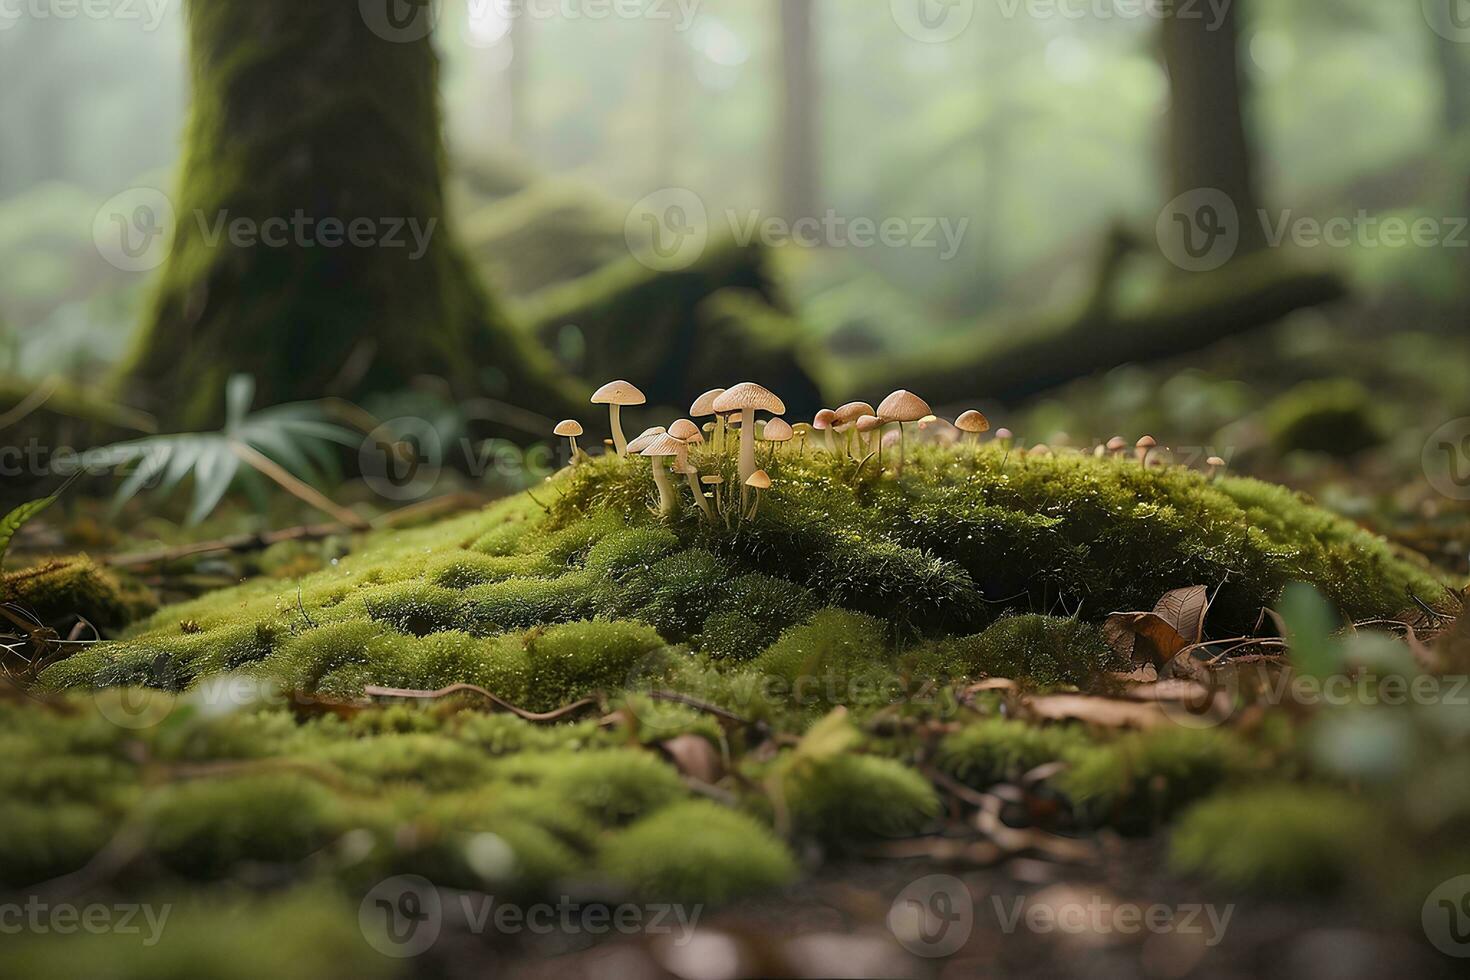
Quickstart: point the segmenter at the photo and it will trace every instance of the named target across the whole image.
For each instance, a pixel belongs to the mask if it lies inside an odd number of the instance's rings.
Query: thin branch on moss
[[[388,697],[423,700],[436,700],[458,693],[471,693],[485,698],[501,709],[515,715],[523,720],[540,723],[564,720],[590,708],[600,708],[598,700],[592,697],[584,698],[548,712],[542,713],[533,712],[510,703],[484,688],[476,685],[460,683],[434,691],[426,691],[370,686],[364,687],[364,694],[370,697]]]

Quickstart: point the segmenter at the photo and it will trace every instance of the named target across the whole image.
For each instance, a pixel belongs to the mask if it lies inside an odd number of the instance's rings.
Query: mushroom
[[[658,436],[667,433],[663,426],[655,426],[644,430],[637,438],[627,444],[627,451],[631,454],[639,454]]]
[[[704,392],[691,404],[689,412],[691,420],[714,416],[717,424],[720,417],[714,408],[714,403],[717,398],[724,393],[726,389],[717,388]],[[716,451],[722,451],[722,443],[714,446]]]
[[[1206,462],[1209,468],[1207,473],[1207,477],[1213,479],[1216,475],[1218,470],[1223,469],[1227,465],[1225,460],[1217,454],[1208,458]]]
[[[648,446],[641,451],[641,455],[652,459],[652,467],[654,479],[659,491],[659,515],[666,519],[673,514],[676,504],[676,497],[665,464],[665,459],[671,457],[677,459],[687,448],[683,442],[666,433],[653,436]]]
[[[835,414],[833,410],[824,408],[818,411],[814,417],[812,424],[813,430],[825,432],[825,441],[828,452],[836,456],[836,449],[832,435],[832,431],[835,426]]]
[[[575,420],[569,419],[560,422],[554,429],[554,434],[561,437],[566,437],[569,441],[571,462],[575,465],[580,455],[580,451],[576,441],[577,437],[582,435],[584,431],[583,426]]]
[[[718,511],[722,509],[721,493],[720,489],[721,485],[725,482],[723,477],[716,474],[702,477],[701,482],[706,486],[711,486],[714,488],[715,508]]]
[[[771,458],[774,459],[775,454],[783,443],[790,441],[794,436],[794,430],[792,426],[780,418],[772,418],[765,423],[762,434],[765,441],[772,443]]]
[[[688,446],[704,441],[699,429],[691,420],[681,419],[674,422],[668,429],[668,435],[683,444],[683,449],[677,454],[674,467],[675,471],[683,473],[686,477],[696,502],[707,516],[712,516],[698,481],[698,469],[689,463],[687,454]]]
[[[973,441],[978,441],[980,434],[990,430],[989,420],[980,412],[976,410],[967,410],[957,417],[954,423],[955,427],[963,432],[971,435]]]
[[[878,412],[873,406],[865,402],[855,401],[841,406],[834,411],[833,427],[842,432],[850,432],[859,418],[865,415],[874,415]],[[851,439],[849,435],[846,445],[851,456]]]
[[[755,500],[746,516],[749,520],[755,518],[760,502],[760,491],[769,489],[771,485],[770,477],[763,468],[753,472],[750,477],[745,480],[745,486],[755,490]]]
[[[937,416],[932,414],[928,414],[918,420],[918,428],[922,431],[926,429],[931,425],[939,420]]]
[[[1149,452],[1157,446],[1156,440],[1150,435],[1144,435],[1135,443],[1135,450],[1140,466],[1147,467]]]
[[[875,431],[880,431],[884,423],[882,419],[875,415],[863,415],[855,422],[855,428],[861,437],[866,437],[867,433]],[[878,457],[878,464],[881,470],[882,460],[882,447],[881,438],[879,438],[877,447]]]
[[[605,384],[591,396],[591,404],[605,404],[609,406],[610,421],[615,446],[619,455],[626,455],[628,451],[626,439],[621,428],[620,411],[623,406],[634,406],[646,403],[646,397],[641,391],[629,382],[619,380]]]
[[[742,382],[727,390],[714,400],[713,407],[717,413],[741,412],[739,474],[743,485],[756,471],[754,444],[756,411],[761,410],[782,416],[786,409],[783,401],[767,389],[753,382]],[[742,489],[742,506],[746,496]]]
[[[930,406],[920,397],[907,390],[899,389],[886,397],[878,408],[876,414],[886,422],[895,422],[899,423],[900,443],[900,459],[897,472],[902,473],[904,462],[903,424],[907,422],[914,422],[931,413]]]
[[[1128,443],[1123,437],[1115,435],[1106,444],[1106,451],[1114,455],[1119,455],[1126,450]]]
[[[800,459],[804,455],[805,442],[813,434],[813,427],[807,423],[799,422],[792,426],[793,433],[798,443],[798,455]]]

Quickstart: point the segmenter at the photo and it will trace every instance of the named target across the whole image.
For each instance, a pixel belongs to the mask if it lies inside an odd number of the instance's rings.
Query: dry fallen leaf
[[[694,734],[684,734],[659,743],[660,748],[666,753],[679,771],[683,774],[708,784],[716,783],[723,775],[723,764],[719,753],[706,738]]]
[[[1134,701],[1081,695],[1060,694],[1029,698],[1024,705],[1036,718],[1044,720],[1078,720],[1111,728],[1150,728],[1169,721],[1168,717],[1157,702]]]
[[[1160,669],[1182,650],[1202,640],[1205,617],[1209,606],[1207,588],[1201,585],[1170,591],[1162,597],[1151,612],[1115,612],[1108,617],[1103,628],[1107,641],[1115,651],[1135,664],[1150,664]]]

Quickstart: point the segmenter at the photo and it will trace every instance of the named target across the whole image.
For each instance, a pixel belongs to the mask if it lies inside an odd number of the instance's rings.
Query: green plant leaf
[[[14,536],[24,524],[52,504],[59,494],[55,494],[51,496],[27,502],[17,507],[0,520],[0,569],[3,569],[4,559],[10,543]]]

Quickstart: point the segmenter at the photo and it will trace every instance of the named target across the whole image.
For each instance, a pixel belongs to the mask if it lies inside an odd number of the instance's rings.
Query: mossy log
[[[822,401],[819,386],[806,366],[801,331],[792,318],[768,267],[768,255],[762,247],[713,242],[698,262],[683,270],[654,272],[630,258],[582,278],[538,293],[523,308],[524,318],[537,338],[555,349],[564,348],[563,331],[576,330],[580,340],[576,355],[564,356],[567,369],[580,375],[627,378],[644,390],[650,405],[685,408],[693,394],[747,377],[756,378],[783,397],[794,420],[816,410]]]
[[[430,37],[388,40],[373,31],[355,4],[304,4],[293,0],[194,0],[188,8],[194,95],[176,203],[177,232],[143,327],[122,372],[122,384],[172,428],[203,428],[221,420],[224,383],[236,371],[255,375],[261,405],[331,395],[354,397],[402,387],[418,374],[445,377],[461,395],[483,395],[556,416],[579,400],[545,355],[512,328],[477,280],[446,219],[437,60]],[[230,243],[229,224],[242,219],[264,232],[290,222],[292,230],[251,246]],[[331,233],[326,221],[373,229],[352,239]]]
[[[858,392],[878,391],[900,377],[911,390],[921,391],[932,403],[971,402],[980,397],[1013,404],[1065,383],[1130,363],[1145,363],[1203,349],[1219,341],[1271,323],[1297,311],[1338,301],[1347,296],[1347,285],[1333,272],[1307,271],[1283,265],[1279,257],[1265,253],[1236,260],[1218,271],[1178,277],[1147,309],[1124,311],[1094,295],[1079,314],[1050,322],[988,326],[980,332],[985,339],[976,342],[974,333],[905,361],[891,358],[857,367],[846,389]]]

